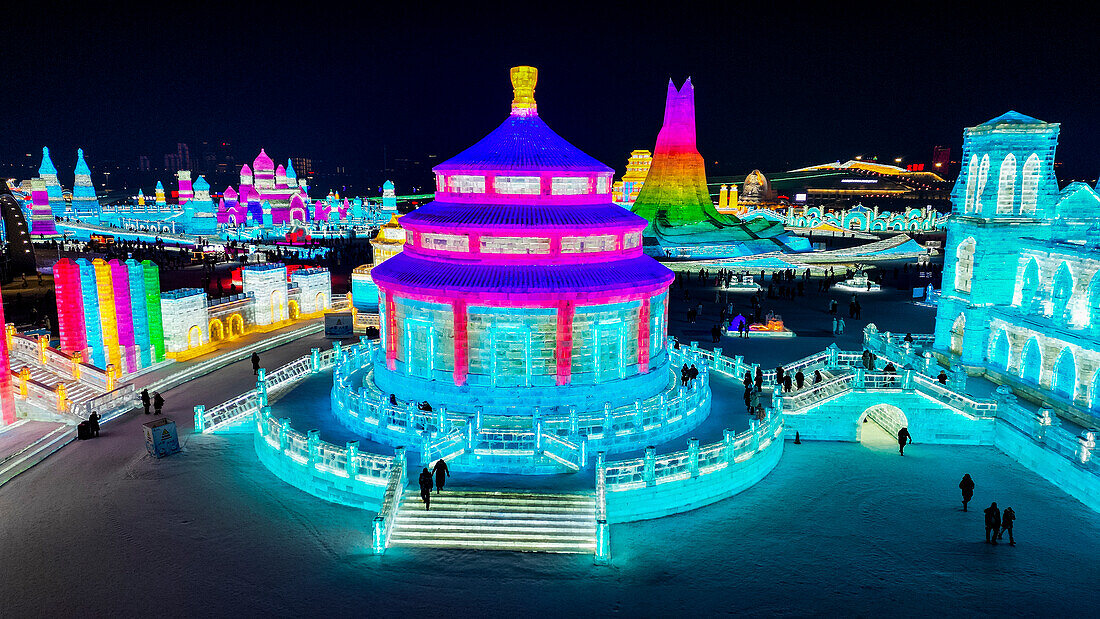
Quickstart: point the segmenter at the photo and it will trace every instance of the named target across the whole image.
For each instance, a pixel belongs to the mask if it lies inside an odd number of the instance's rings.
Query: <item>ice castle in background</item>
[[[810,251],[808,240],[786,234],[783,221],[764,217],[744,221],[735,216],[722,214],[716,210],[707,185],[704,160],[697,150],[693,87],[689,78],[679,90],[669,81],[663,125],[658,135],[654,157],[646,179],[631,210],[647,220],[646,237],[655,240],[647,244],[647,251],[660,255],[669,254],[701,258],[738,256],[777,251]]]
[[[1095,420],[1100,404],[1100,197],[1094,187],[1073,182],[1060,191],[1053,167],[1060,126],[1012,111],[964,131],[963,166],[952,193],[953,213],[948,224],[942,294],[937,315],[935,349],[963,365],[970,373],[983,373],[1024,393],[1032,392],[1042,401],[1057,399],[1084,418]]]

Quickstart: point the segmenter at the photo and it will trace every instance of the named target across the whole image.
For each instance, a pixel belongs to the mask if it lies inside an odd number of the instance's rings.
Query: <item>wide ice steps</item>
[[[576,494],[451,490],[432,494],[431,509],[424,509],[418,489],[408,488],[405,493],[390,536],[390,544],[396,546],[574,553],[592,553],[595,549],[595,499],[592,495]]]

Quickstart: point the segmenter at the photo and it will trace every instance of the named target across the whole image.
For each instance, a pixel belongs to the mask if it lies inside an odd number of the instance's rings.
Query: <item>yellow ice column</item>
[[[727,185],[723,184],[720,189],[719,198],[718,210],[723,211],[728,208],[728,197],[729,189]]]
[[[537,115],[537,108],[534,96],[534,92],[537,81],[537,68],[526,66],[517,66],[510,69],[510,76],[514,91],[514,97],[511,107],[513,115],[523,116],[530,115]]]
[[[121,368],[120,352],[113,287],[113,283],[110,265],[102,259],[95,259],[93,265],[95,272],[104,347],[106,352],[107,362]]]

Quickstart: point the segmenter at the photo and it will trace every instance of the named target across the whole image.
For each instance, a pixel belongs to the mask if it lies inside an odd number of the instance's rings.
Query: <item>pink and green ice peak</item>
[[[645,232],[665,243],[732,243],[772,237],[785,231],[781,223],[759,219],[746,223],[737,218],[717,213],[707,186],[704,161],[697,149],[693,86],[689,77],[679,90],[669,81],[663,125],[658,135],[651,168],[632,210],[650,223]]]

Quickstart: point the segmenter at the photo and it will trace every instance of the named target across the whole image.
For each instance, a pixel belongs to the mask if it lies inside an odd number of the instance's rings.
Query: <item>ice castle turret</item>
[[[1012,305],[1018,270],[1021,237],[1049,240],[1053,231],[1048,220],[1054,217],[1059,191],[1054,171],[1054,159],[1060,124],[1046,122],[1011,111],[964,131],[962,167],[952,193],[953,213],[948,224],[942,290],[936,325],[936,347],[955,356],[965,365],[979,366],[985,357],[992,308]]]
[[[96,197],[96,193],[91,178],[91,171],[85,160],[83,149],[78,149],[74,184],[72,194],[72,211],[79,217],[100,217],[100,205]]]
[[[66,204],[64,199],[63,192],[58,180],[58,172],[51,159],[48,146],[42,148],[43,155],[39,170],[39,177],[43,180],[50,208],[54,216],[65,216]]]
[[[382,210],[390,212],[396,212],[397,208],[396,202],[395,187],[392,181],[388,180],[383,184]]]

